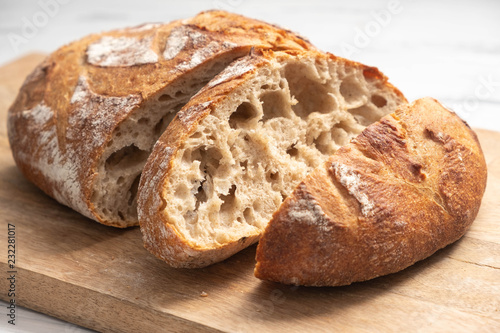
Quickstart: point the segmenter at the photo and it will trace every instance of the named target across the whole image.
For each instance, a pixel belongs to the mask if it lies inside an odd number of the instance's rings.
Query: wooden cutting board
[[[500,332],[500,133],[477,130],[486,156],[489,170],[487,190],[478,216],[471,228],[461,240],[401,272],[366,282],[338,288],[319,288],[293,287],[261,281],[253,277],[255,247],[250,248],[223,262],[204,269],[192,270],[172,269],[152,256],[143,248],[139,228],[120,230],[104,226],[83,217],[46,196],[23,177],[14,165],[6,136],[6,112],[24,78],[43,57],[33,54],[0,68],[0,218],[2,222],[0,239],[1,259],[0,297],[8,302],[7,257],[7,224],[14,224],[16,235],[16,300],[17,304],[96,330],[110,332],[186,332],[201,331],[246,332],[307,332],[311,331],[366,332]]]

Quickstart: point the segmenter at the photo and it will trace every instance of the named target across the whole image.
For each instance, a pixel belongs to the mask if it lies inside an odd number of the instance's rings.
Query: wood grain
[[[247,332],[335,331],[350,332],[498,332],[500,328],[500,220],[499,196],[500,192],[500,133],[482,130],[477,131],[487,158],[489,171],[487,189],[479,215],[469,231],[461,240],[401,272],[366,282],[338,288],[299,288],[264,282],[253,277],[255,247],[250,248],[223,262],[203,269],[193,270],[172,269],[143,249],[139,228],[120,230],[98,224],[57,203],[26,181],[14,165],[6,136],[5,121],[7,108],[13,100],[23,79],[41,59],[42,55],[30,55],[0,69],[0,217],[2,224],[0,247],[4,252],[0,260],[1,272],[6,275],[7,223],[15,223],[17,244],[17,304],[93,329],[108,332],[175,332],[200,331]],[[1,299],[7,300],[7,281],[2,275],[0,286]]]

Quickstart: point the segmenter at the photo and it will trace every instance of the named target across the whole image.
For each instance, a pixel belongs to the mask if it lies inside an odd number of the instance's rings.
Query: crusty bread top
[[[258,245],[255,275],[260,278],[289,284],[323,286],[344,285],[399,271],[426,257],[461,237],[476,217],[486,185],[487,170],[483,154],[475,133],[457,116],[432,99],[426,98],[404,107],[367,128],[349,144],[343,147],[324,164],[311,173],[284,202],[267,227]]]
[[[243,55],[252,48],[295,49],[315,49],[308,42],[292,33],[258,21],[221,11],[208,11],[187,20],[181,20],[166,24],[150,24],[98,34],[91,35],[61,48],[53,53],[28,76],[9,112],[8,127],[9,138],[15,161],[25,176],[52,197],[85,215],[102,223],[121,227],[131,225],[126,221],[108,220],[96,213],[92,203],[93,188],[96,178],[98,164],[102,164],[101,155],[110,141],[117,126],[165,87],[175,82],[180,85],[185,75],[223,55],[227,61]]]
[[[183,150],[189,137],[193,135],[202,121],[219,110],[228,110],[224,114],[227,119],[232,112],[236,113],[238,105],[247,98],[252,100],[254,92],[250,89],[241,88],[254,80],[259,88],[263,83],[255,78],[271,76],[273,70],[287,63],[311,63],[326,67],[331,63],[345,64],[339,67],[350,73],[355,68],[360,70],[361,76],[384,92],[388,98],[387,105],[392,105],[390,113],[402,102],[406,101],[400,92],[387,82],[387,78],[376,69],[327,54],[314,51],[288,51],[278,52],[266,51],[264,52],[255,52],[246,57],[237,60],[211,81],[196,95],[184,107],[157,142],[144,168],[139,187],[138,209],[141,228],[146,248],[160,258],[177,267],[201,267],[222,260],[232,254],[257,240],[261,230],[253,226],[254,232],[238,238],[231,239],[228,235],[223,242],[212,240],[205,242],[192,239],[177,226],[178,221],[170,217],[166,209],[167,205],[174,207],[181,203],[174,203],[173,197],[166,195],[172,189],[168,181],[177,177],[187,177],[187,175],[176,175],[178,168],[175,163],[183,159]],[[298,72],[296,86],[307,81],[304,72]],[[321,75],[332,75],[330,79],[340,86],[341,80],[335,72]],[[321,110],[313,109],[304,112],[304,117]],[[212,216],[215,225],[219,220],[217,216]],[[238,161],[234,161],[232,168],[238,168]],[[369,101],[369,97],[363,95],[361,99]],[[205,136],[210,137],[217,134],[210,132]],[[225,221],[229,226],[234,221]],[[260,139],[266,141],[265,135]],[[325,114],[329,110],[322,110]],[[232,159],[225,156],[225,160]],[[211,147],[215,145],[207,143]]]

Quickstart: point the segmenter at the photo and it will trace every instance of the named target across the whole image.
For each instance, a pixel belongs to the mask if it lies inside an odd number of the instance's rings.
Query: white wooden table
[[[473,127],[500,131],[500,1],[493,0],[471,1],[394,0],[322,1],[316,0],[279,2],[267,0],[159,1],[147,0],[135,1],[57,0],[0,0],[0,66],[30,52],[39,51],[48,53],[67,43],[90,33],[149,22],[164,22],[195,15],[199,11],[216,8],[232,11],[287,27],[308,37],[318,48],[380,68],[410,101],[425,96],[435,97],[453,109]],[[0,332],[86,332],[90,331],[26,309],[18,309],[16,327],[9,326],[5,318],[6,302],[0,302]]]

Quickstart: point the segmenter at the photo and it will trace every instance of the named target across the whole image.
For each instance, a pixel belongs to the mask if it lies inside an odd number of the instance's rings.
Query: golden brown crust
[[[257,249],[255,275],[259,278],[289,284],[317,286],[331,286],[346,285],[402,270],[461,237],[476,217],[486,185],[486,164],[476,135],[460,118],[433,99],[425,98],[404,107],[367,128],[349,144],[343,147],[322,166],[309,175],[284,202],[267,227]]]
[[[198,124],[216,108],[224,103],[224,99],[229,93],[234,91],[260,68],[266,66],[274,59],[281,57],[309,57],[318,59],[325,58],[330,61],[346,63],[350,66],[363,68],[381,85],[385,86],[406,101],[404,97],[398,90],[388,83],[387,78],[375,68],[367,66],[328,54],[316,51],[288,51],[280,52],[266,51],[260,52],[256,51],[232,64],[231,67],[244,69],[244,71],[229,72],[229,76],[223,75],[215,78],[196,95],[190,101],[178,114],[156,144],[144,168],[139,187],[138,208],[141,229],[145,246],[149,251],[172,266],[188,268],[203,267],[222,260],[254,243],[261,236],[258,234],[232,242],[221,244],[217,247],[202,248],[191,243],[178,233],[174,225],[174,221],[170,221],[164,210],[165,204],[164,188],[166,181],[173,172],[173,162],[183,142],[195,131]]]
[[[122,227],[129,226],[121,221],[107,220],[96,212],[91,201],[98,165],[105,148],[119,124],[156,94],[170,84],[183,80],[188,75],[195,78],[199,67],[209,67],[217,61],[229,62],[248,53],[252,47],[267,49],[315,49],[309,43],[291,33],[262,22],[222,11],[202,12],[191,19],[173,22],[169,24],[151,24],[92,35],[65,46],[51,54],[26,80],[9,112],[8,126],[9,138],[15,161],[25,176],[49,195],[87,216],[105,224]]]

